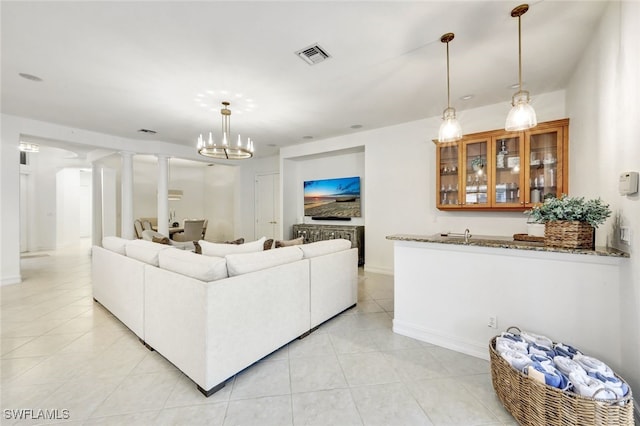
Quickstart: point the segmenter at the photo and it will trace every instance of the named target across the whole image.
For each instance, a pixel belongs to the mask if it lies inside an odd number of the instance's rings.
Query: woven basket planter
[[[544,240],[545,246],[565,248],[573,248],[590,249],[594,248],[594,228],[589,224],[585,222],[573,221],[551,221],[545,223],[545,238]]]
[[[495,392],[504,406],[522,426],[567,426],[581,425],[634,426],[633,411],[634,405],[631,391],[623,398],[612,400],[605,400],[587,397],[558,389],[536,381],[514,368],[496,352],[495,347],[496,336],[489,343],[492,382]]]

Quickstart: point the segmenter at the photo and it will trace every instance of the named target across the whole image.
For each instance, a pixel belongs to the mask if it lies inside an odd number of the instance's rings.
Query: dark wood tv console
[[[364,265],[365,257],[364,253],[365,245],[364,226],[342,225],[297,224],[293,224],[293,238],[304,237],[304,243],[340,238],[350,240],[353,248],[358,248],[358,266]]]

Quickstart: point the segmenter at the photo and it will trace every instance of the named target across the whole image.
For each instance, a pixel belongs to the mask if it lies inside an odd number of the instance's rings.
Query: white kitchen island
[[[391,235],[386,238],[394,241],[394,332],[481,358],[489,359],[488,347],[491,337],[511,326],[548,336],[553,340],[566,342],[613,365],[620,365],[621,319],[619,311],[621,299],[619,266],[628,260],[629,255],[612,249],[576,250],[549,248],[540,243],[517,242],[505,237],[472,237],[467,244],[460,238],[413,235]],[[488,326],[490,317],[497,319],[497,330]]]

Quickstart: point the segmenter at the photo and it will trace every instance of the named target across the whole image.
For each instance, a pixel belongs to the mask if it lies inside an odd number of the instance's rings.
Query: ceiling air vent
[[[140,129],[136,132],[143,133],[152,134],[156,134],[157,132],[153,130],[147,129],[141,128],[143,129]]]
[[[329,54],[316,43],[312,45],[300,50],[294,53],[310,65],[314,65],[323,61],[331,57]]]

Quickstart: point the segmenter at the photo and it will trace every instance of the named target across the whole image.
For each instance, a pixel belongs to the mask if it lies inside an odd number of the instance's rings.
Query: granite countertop
[[[473,235],[466,244],[462,236],[447,237],[440,234],[430,235],[400,234],[386,236],[387,240],[433,243],[474,246],[539,251],[576,254],[630,258],[629,254],[610,247],[595,247],[595,249],[576,249],[553,247],[547,247],[541,242],[515,241],[513,237]]]

